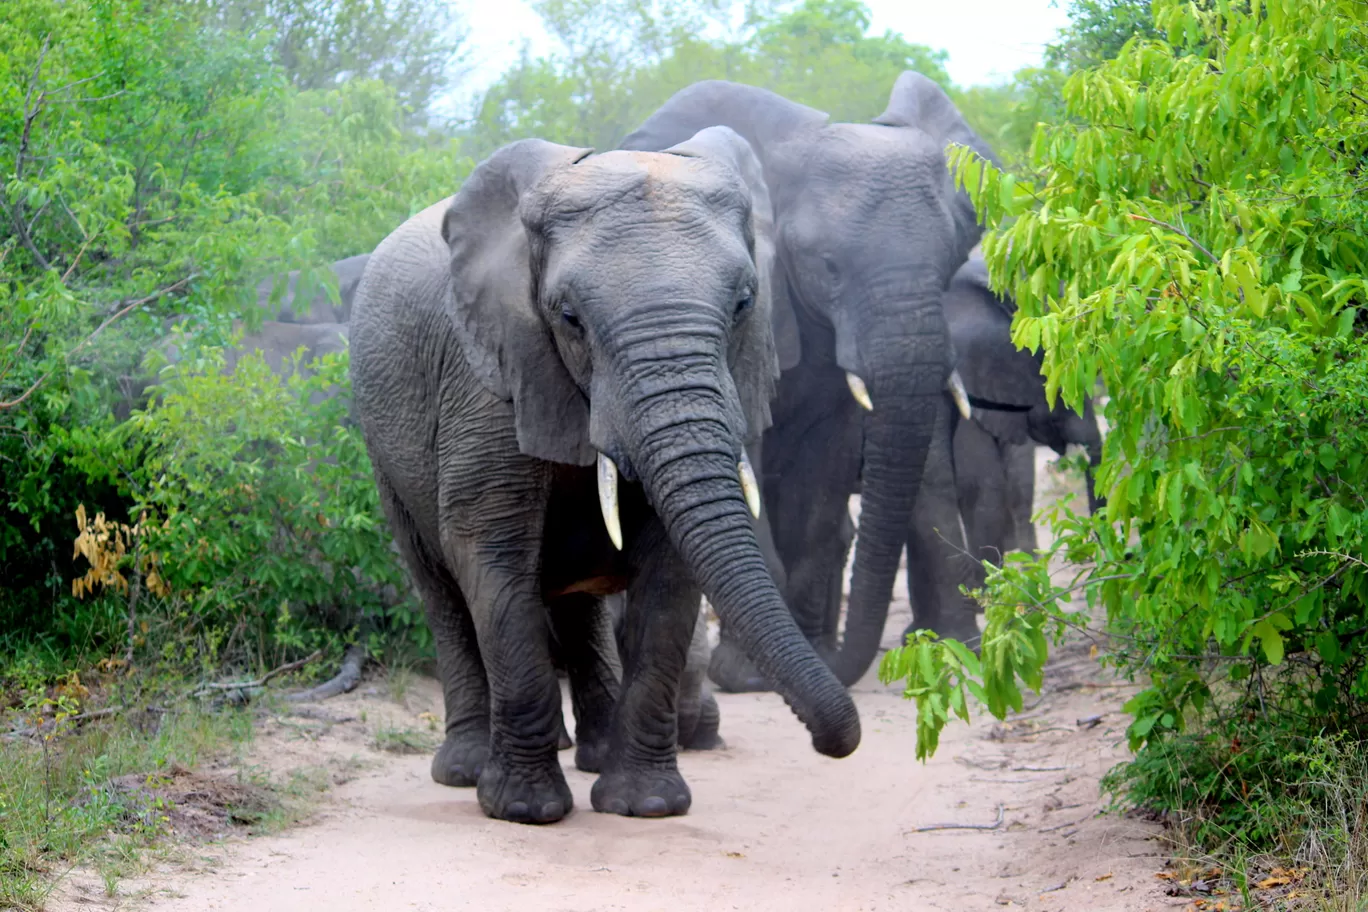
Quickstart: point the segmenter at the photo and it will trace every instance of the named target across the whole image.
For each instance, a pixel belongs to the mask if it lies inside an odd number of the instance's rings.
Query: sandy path
[[[1111,816],[1099,817],[1098,777],[1123,756],[1122,688],[1106,687],[1082,646],[1057,656],[1045,698],[1005,725],[983,718],[950,727],[930,764],[915,762],[915,709],[870,675],[853,689],[864,724],[862,745],[851,758],[835,761],[812,752],[805,730],[774,695],[719,695],[726,750],[682,755],[680,765],[693,790],[693,808],[686,818],[636,821],[590,811],[591,776],[574,770],[569,750],[561,755],[577,806],[569,818],[551,827],[527,827],[485,819],[471,790],[449,790],[429,780],[427,755],[392,757],[369,749],[370,734],[387,711],[387,724],[422,725],[420,713],[440,711],[433,682],[418,682],[400,707],[372,692],[331,702],[330,711],[354,713],[369,706],[365,719],[311,734],[284,724],[267,729],[259,746],[277,766],[358,755],[373,762],[359,777],[334,789],[312,824],[290,832],[206,849],[215,861],[196,872],[185,868],[156,872],[139,896],[113,904],[74,882],[58,909],[100,905],[233,912],[395,910],[921,910],[968,912],[1011,906],[1066,912],[1160,909],[1171,903],[1154,888],[1162,859],[1152,826]],[[993,824],[1002,808],[998,829],[915,832],[916,827],[939,823]],[[906,602],[895,604],[884,644],[891,645],[907,620]],[[1104,713],[1100,724],[1079,726],[1076,720]]]

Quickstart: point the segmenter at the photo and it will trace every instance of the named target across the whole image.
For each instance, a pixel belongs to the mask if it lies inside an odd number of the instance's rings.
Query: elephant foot
[[[698,716],[691,729],[687,733],[681,724],[680,748],[690,750],[712,750],[725,748],[725,744],[719,735],[720,713],[715,696],[706,691],[701,695]]]
[[[602,771],[609,753],[610,739],[606,736],[596,738],[587,736],[581,738],[575,753],[575,767],[582,772],[598,773]]]
[[[519,823],[534,824],[554,823],[565,817],[573,807],[573,798],[558,761],[546,766],[515,766],[498,764],[491,757],[478,781],[477,796],[482,809],[488,817]]]
[[[686,814],[691,806],[691,791],[677,769],[644,769],[620,771],[602,774],[591,789],[591,802],[595,811],[626,816],[649,817],[661,817]]]
[[[771,689],[762,675],[737,644],[728,639],[723,639],[712,654],[708,671],[708,678],[722,691],[732,693],[757,692],[767,691]]]
[[[474,787],[479,780],[489,757],[489,739],[485,732],[473,733],[448,733],[447,738],[435,753],[431,767],[431,778],[439,784],[454,787]]]

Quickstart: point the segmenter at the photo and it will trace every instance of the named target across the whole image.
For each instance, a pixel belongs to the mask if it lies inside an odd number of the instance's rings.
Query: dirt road
[[[663,820],[623,819],[590,811],[591,776],[574,770],[570,750],[561,755],[575,799],[575,811],[562,823],[537,828],[492,821],[481,815],[472,790],[449,790],[429,780],[427,754],[397,757],[374,750],[376,732],[426,724],[441,705],[433,682],[418,681],[399,704],[374,690],[327,703],[328,712],[356,717],[336,726],[281,720],[264,730],[256,753],[275,770],[305,764],[361,771],[329,793],[312,823],[287,833],[198,850],[214,859],[198,868],[164,870],[125,888],[142,892],[114,904],[76,881],[55,909],[118,905],[166,910],[241,912],[400,910],[832,910],[986,910],[1012,906],[1060,912],[1136,912],[1167,907],[1153,876],[1164,860],[1149,824],[1099,814],[1098,777],[1123,756],[1123,689],[1108,685],[1081,645],[1057,657],[1044,698],[1004,725],[983,718],[948,729],[936,757],[925,766],[914,761],[915,713],[912,705],[870,675],[853,689],[864,723],[864,740],[854,756],[837,762],[812,752],[805,730],[774,695],[720,695],[725,751],[683,754],[679,763],[695,795],[689,816]],[[888,624],[890,646],[907,620],[907,603],[899,601]],[[979,828],[917,830],[937,823]]]

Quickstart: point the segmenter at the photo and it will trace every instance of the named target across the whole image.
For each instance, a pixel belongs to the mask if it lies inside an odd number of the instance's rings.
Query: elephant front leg
[[[638,573],[628,591],[623,633],[623,683],[616,710],[610,749],[601,774],[591,790],[591,802],[596,811],[627,816],[656,817],[685,814],[691,805],[691,793],[677,767],[678,713],[679,689],[702,595],[687,567],[667,542],[659,523],[652,523],[640,536],[632,551]]]
[[[490,752],[476,786],[480,806],[490,817],[524,823],[550,823],[561,819],[572,809],[573,799],[557,757],[561,715],[561,694],[551,657],[548,613],[537,583],[536,549],[521,542],[463,541],[449,548],[453,562],[459,564],[462,589],[467,592],[490,691]]]

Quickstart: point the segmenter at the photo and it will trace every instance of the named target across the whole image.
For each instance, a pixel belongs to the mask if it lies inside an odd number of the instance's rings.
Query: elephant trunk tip
[[[850,701],[848,719],[843,719],[840,724],[829,727],[813,734],[812,741],[813,747],[817,752],[826,756],[839,759],[851,755],[859,746],[862,733],[859,717],[852,700]]]

